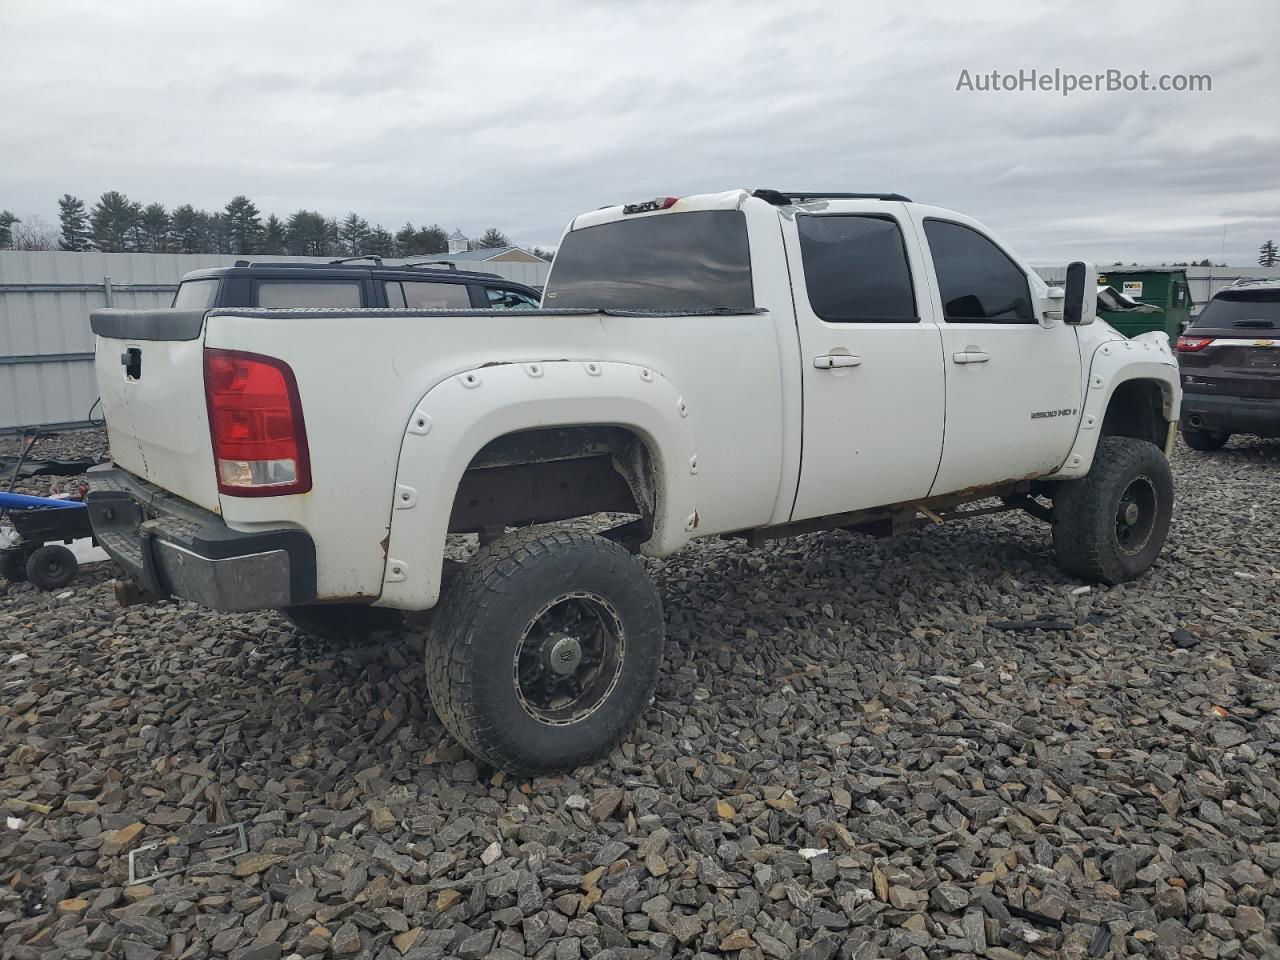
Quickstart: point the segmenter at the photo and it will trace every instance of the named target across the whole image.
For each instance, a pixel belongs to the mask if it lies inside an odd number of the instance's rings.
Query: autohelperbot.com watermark
[[[1029,92],[1058,93],[1065,97],[1077,92],[1155,92],[1202,93],[1212,92],[1212,75],[1203,73],[1154,73],[1144,70],[1135,72],[1112,68],[1093,73],[1025,68],[1014,71],[973,71],[963,68],[957,80],[955,90],[982,93],[1005,92]]]

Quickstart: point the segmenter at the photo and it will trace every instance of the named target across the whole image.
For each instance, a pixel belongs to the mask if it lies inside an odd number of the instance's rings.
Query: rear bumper
[[[89,471],[90,490],[86,502],[93,531],[101,547],[151,595],[184,598],[218,611],[237,612],[311,603],[316,597],[315,543],[304,530],[286,528],[249,532],[233,531],[217,516],[115,467]]]
[[[1228,433],[1252,433],[1265,436],[1280,436],[1280,399],[1219,396],[1183,392],[1180,421],[1182,426]]]

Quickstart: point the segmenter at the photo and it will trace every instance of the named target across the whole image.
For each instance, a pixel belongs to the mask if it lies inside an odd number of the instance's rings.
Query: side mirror
[[[1082,325],[1091,324],[1096,319],[1097,305],[1097,271],[1091,263],[1076,261],[1069,264],[1067,271],[1062,313],[1064,323],[1071,325]]]

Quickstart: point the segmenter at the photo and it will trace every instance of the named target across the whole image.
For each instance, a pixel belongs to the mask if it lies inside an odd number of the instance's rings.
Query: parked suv
[[[451,309],[538,308],[541,295],[532,288],[495,274],[463,271],[447,260],[420,261],[390,266],[376,256],[334,260],[328,263],[238,261],[232,266],[195,270],[184,275],[171,305],[174,309],[201,310],[217,307],[306,308],[380,308]]]
[[[1193,450],[1210,451],[1220,449],[1233,433],[1247,433],[1269,437],[1280,436],[1280,280],[1244,281],[1220,291],[1212,298],[1177,343],[1184,395],[1179,426],[1186,442]]]

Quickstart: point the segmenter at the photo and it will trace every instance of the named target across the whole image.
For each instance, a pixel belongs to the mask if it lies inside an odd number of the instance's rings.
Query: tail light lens
[[[308,492],[311,488],[309,455],[296,380],[288,364],[276,358],[239,351],[206,349],[204,356],[206,397],[219,492],[237,496],[275,496]]]
[[[1196,352],[1202,350],[1213,342],[1213,338],[1203,337],[1179,336],[1177,343],[1177,350],[1180,352]]]

